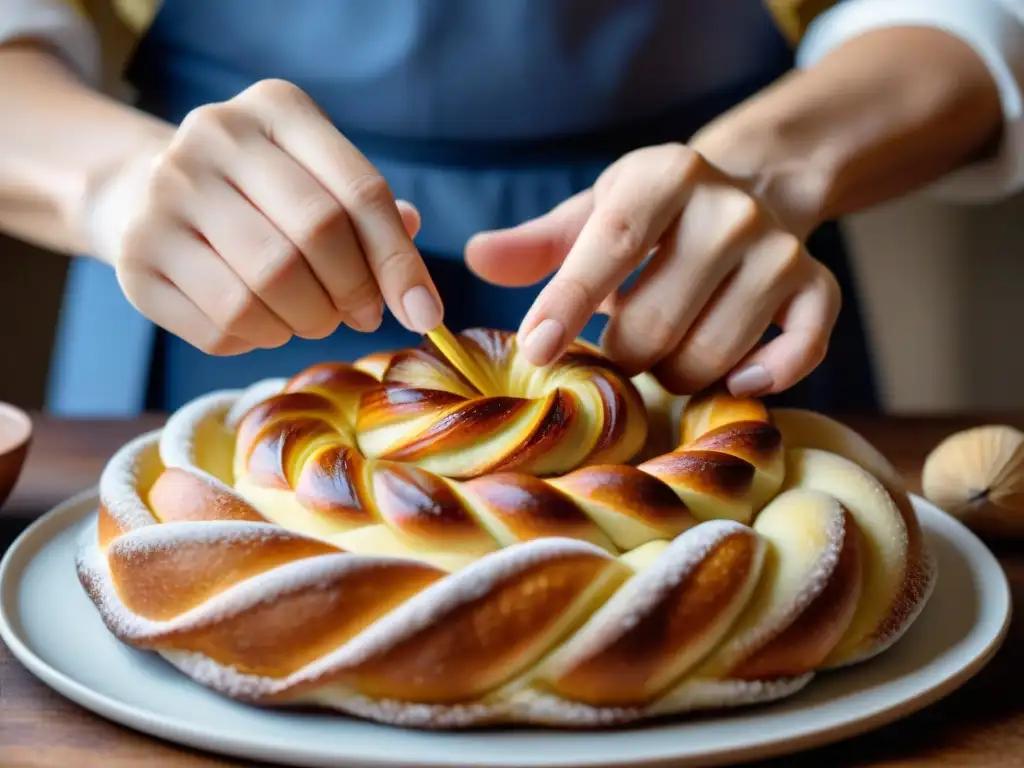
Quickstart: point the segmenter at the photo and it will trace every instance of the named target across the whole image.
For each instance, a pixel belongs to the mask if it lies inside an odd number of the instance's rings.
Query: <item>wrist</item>
[[[711,123],[690,141],[692,147],[763,199],[767,205],[793,233],[804,238],[821,223],[908,194],[983,156],[1000,133],[1002,113],[997,90],[987,67],[967,44],[942,30],[919,27],[899,27],[868,31],[841,45],[812,67],[794,72]]]
[[[118,213],[113,198],[131,201],[122,190],[128,185],[122,179],[132,165],[140,166],[169,144],[175,127],[84,86],[60,59],[38,44],[0,46],[0,89],[9,108],[0,122],[0,228],[15,236],[48,249],[69,254],[97,254],[95,238]]]
[[[123,239],[132,211],[136,210],[145,192],[153,165],[168,146],[173,136],[173,128],[138,136],[129,153],[109,158],[105,164],[88,168],[80,182],[83,193],[79,197],[72,214],[72,225],[87,254],[112,266],[116,265],[122,247]]]
[[[763,102],[775,97],[766,93],[754,101],[741,105],[707,126],[691,139],[690,146],[709,162],[733,178],[766,206],[785,228],[804,240],[818,225],[829,219],[829,206],[844,162],[838,142],[816,142],[808,135],[808,125],[793,117],[791,110],[783,110]]]

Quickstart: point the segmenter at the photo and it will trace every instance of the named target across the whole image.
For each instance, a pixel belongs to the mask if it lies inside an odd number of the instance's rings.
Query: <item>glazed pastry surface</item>
[[[138,437],[114,456],[103,473],[97,535],[79,552],[78,575],[111,632],[130,646],[156,651],[193,679],[227,696],[260,705],[315,704],[374,720],[413,727],[452,728],[503,722],[602,728],[645,718],[775,700],[799,691],[820,671],[866,661],[895,643],[916,618],[932,591],[936,571],[900,476],[871,445],[837,421],[803,410],[774,410],[715,391],[685,400],[668,395],[649,374],[627,379],[591,345],[577,342],[559,364],[538,370],[521,358],[509,333],[472,329],[459,337],[498,395],[484,396],[430,346],[313,367],[288,380],[262,381],[245,390],[210,393],[173,414],[163,430]]]

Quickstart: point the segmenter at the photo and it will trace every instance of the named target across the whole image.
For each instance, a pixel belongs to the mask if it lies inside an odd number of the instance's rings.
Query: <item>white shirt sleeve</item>
[[[797,64],[801,67],[810,66],[832,50],[857,35],[879,27],[903,25],[930,26],[957,36],[971,46],[986,63],[999,90],[1005,119],[1005,128],[1001,144],[994,156],[956,171],[929,188],[927,193],[950,201],[979,202],[1003,198],[1024,189],[1024,28],[1024,0],[844,0],[812,22],[797,52]]]
[[[47,41],[53,48],[81,78],[91,85],[97,85],[101,81],[102,61],[98,37],[90,21],[66,0],[0,0],[0,45],[20,38],[32,38]]]

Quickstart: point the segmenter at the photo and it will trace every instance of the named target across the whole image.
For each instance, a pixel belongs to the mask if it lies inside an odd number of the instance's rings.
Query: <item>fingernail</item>
[[[375,302],[358,308],[350,313],[350,317],[357,330],[369,332],[376,330],[381,324],[383,311],[381,302]]]
[[[562,343],[565,335],[564,325],[558,320],[549,318],[544,320],[528,333],[522,343],[523,350],[527,358],[535,365],[544,365],[552,362]]]
[[[773,379],[767,370],[762,365],[753,365],[742,369],[728,378],[728,388],[734,397],[751,397],[759,395],[771,389],[773,385]]]
[[[406,291],[402,298],[402,305],[408,321],[414,330],[420,333],[426,333],[434,329],[441,323],[442,317],[441,307],[430,291],[424,286],[416,286]]]

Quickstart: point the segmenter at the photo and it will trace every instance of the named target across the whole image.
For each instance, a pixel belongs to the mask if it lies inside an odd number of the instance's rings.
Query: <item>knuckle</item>
[[[375,279],[368,273],[352,283],[335,288],[332,292],[332,300],[336,308],[342,312],[346,312],[358,309],[377,299],[379,292]]]
[[[262,132],[252,115],[232,101],[200,106],[191,111],[182,121],[166,153],[169,159],[176,165],[186,166],[202,158],[209,162],[218,157],[218,153],[229,152],[251,141]]]
[[[142,195],[144,208],[163,208],[194,194],[196,187],[188,170],[190,156],[188,152],[172,146],[152,161]]]
[[[259,81],[250,86],[240,94],[240,98],[246,99],[251,97],[270,104],[277,104],[287,102],[292,102],[305,99],[306,95],[298,86],[286,80],[279,78],[268,78]]]
[[[669,144],[667,148],[667,158],[665,164],[666,170],[672,178],[686,178],[690,176],[703,165],[705,161],[701,155],[685,144]]]
[[[217,124],[216,113],[216,106],[212,104],[204,104],[189,111],[181,121],[175,136],[175,144],[180,143],[183,139],[204,131],[209,127]]]
[[[181,123],[177,135],[181,140],[178,144],[201,139],[207,142],[211,137],[224,138],[230,138],[240,132],[246,121],[244,113],[227,102],[202,105],[196,108],[187,114]]]
[[[222,356],[229,355],[235,352],[237,348],[237,340],[225,332],[212,334],[201,340],[194,343],[201,351],[209,355],[216,356]]]
[[[676,336],[677,325],[674,318],[662,307],[652,306],[644,309],[642,313],[638,313],[634,326],[638,331],[636,338],[643,339],[643,346],[655,354],[669,352],[678,340]]]
[[[115,276],[126,299],[139,310],[144,310],[147,300],[147,284],[153,271],[148,263],[134,251],[123,251],[118,257],[115,267]]]
[[[776,274],[781,278],[788,278],[798,273],[805,264],[805,254],[803,245],[799,238],[788,232],[782,232],[779,236],[774,256]]]
[[[765,221],[763,210],[758,201],[748,194],[737,191],[730,204],[734,224],[740,231],[749,232],[762,227]]]
[[[350,303],[364,303],[368,297],[373,297],[377,292],[386,293],[389,286],[399,290],[403,286],[421,283],[429,279],[426,274],[426,268],[421,257],[415,250],[399,249],[369,253],[364,256],[372,273],[356,281],[356,288],[348,292],[352,299],[346,299]]]
[[[302,242],[308,246],[330,237],[344,221],[345,212],[335,201],[327,196],[316,195],[298,203],[297,215],[297,229]]]
[[[678,341],[677,323],[670,313],[658,307],[646,307],[627,306],[626,310],[610,321],[603,340],[607,355],[632,375],[648,369],[654,363],[669,354]]]
[[[355,208],[376,210],[393,203],[392,193],[386,180],[382,175],[374,173],[355,175],[349,182],[347,192],[347,197],[351,205]]]
[[[282,120],[286,121],[292,118],[323,120],[330,122],[330,118],[311,96],[300,87],[289,81],[278,78],[267,78],[256,83],[234,98],[240,103],[254,106],[261,115],[267,126],[267,132],[273,133]]]
[[[233,286],[221,291],[221,300],[219,304],[221,315],[218,325],[225,334],[233,336],[239,336],[244,335],[245,331],[260,308],[260,302],[254,294],[243,286]]]
[[[701,389],[711,384],[728,371],[732,362],[732,356],[726,345],[709,338],[704,334],[699,332],[692,335],[685,343],[675,358],[671,366],[677,377],[693,390]]]
[[[380,276],[381,282],[387,282],[394,279],[398,276],[404,276],[417,269],[419,259],[414,252],[402,249],[373,254],[372,258],[376,271]]]
[[[601,223],[608,245],[609,256],[617,261],[632,261],[638,252],[644,249],[647,237],[644,228],[634,215],[620,209],[609,209],[602,215]]]
[[[549,307],[563,317],[575,317],[587,314],[589,309],[598,307],[599,302],[593,291],[582,281],[578,277],[567,274],[557,275],[549,284],[545,292],[549,296],[558,296],[557,300],[550,302]]]
[[[274,234],[269,233],[261,237],[261,242],[256,246],[257,256],[255,260],[257,264],[252,279],[251,287],[257,295],[262,295],[287,281],[304,263],[303,257],[291,243]]]

